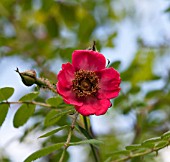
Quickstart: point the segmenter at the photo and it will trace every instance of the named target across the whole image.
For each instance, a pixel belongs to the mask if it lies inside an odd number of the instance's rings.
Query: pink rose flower
[[[81,114],[85,116],[96,114],[94,115],[102,115],[106,113],[108,109],[111,105],[110,99],[117,97],[120,91],[120,87],[119,87],[121,80],[120,75],[114,68],[110,67],[111,68],[106,68],[106,60],[104,56],[100,53],[95,51],[89,50],[75,50],[72,55],[72,63],[67,63],[62,65],[62,69],[57,76],[58,80],[57,87],[57,91],[63,98],[66,103],[74,105],[75,109]]]

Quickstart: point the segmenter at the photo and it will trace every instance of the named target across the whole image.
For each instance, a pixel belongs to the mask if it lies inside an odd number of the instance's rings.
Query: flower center
[[[89,80],[87,79],[85,79],[80,82],[81,88],[81,89],[86,91],[91,89],[91,84]]]
[[[71,82],[73,82],[72,88],[75,93],[76,93],[77,97],[82,97],[91,96],[96,94],[99,88],[98,83],[99,83],[99,79],[97,75],[96,76],[95,72],[83,70],[80,70],[75,73],[75,79]]]

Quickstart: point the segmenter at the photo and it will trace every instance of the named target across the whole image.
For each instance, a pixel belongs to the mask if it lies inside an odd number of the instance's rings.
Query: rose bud
[[[19,69],[17,68],[16,72],[19,73],[19,74],[21,78],[23,83],[27,86],[31,86],[36,83],[36,72],[33,70],[28,70],[23,72],[19,72]]]

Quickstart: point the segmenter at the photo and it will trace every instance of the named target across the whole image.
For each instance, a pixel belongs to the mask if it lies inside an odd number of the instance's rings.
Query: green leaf
[[[168,12],[166,13],[170,12],[170,7],[169,7],[163,12]]]
[[[86,16],[85,14],[81,21],[79,21],[79,28],[77,32],[78,33],[79,41],[83,42],[82,43],[87,41],[91,38],[90,37],[94,30],[96,26],[96,22],[93,16],[87,13],[86,12]]]
[[[43,156],[45,156],[53,152],[54,151],[55,151],[61,148],[64,144],[65,143],[58,143],[53,145],[52,145],[44,148],[35,152],[25,159],[24,162],[31,162]]]
[[[0,104],[0,125],[1,127],[7,115],[9,107],[10,106],[6,104],[2,104],[1,106]]]
[[[126,156],[130,155],[130,151],[128,150],[119,150],[121,151],[117,151],[112,154],[112,157],[119,157]]]
[[[61,97],[52,97],[54,98],[50,98],[46,100],[46,103],[50,104],[51,106],[55,106],[56,107],[60,105],[62,102],[63,104],[63,101]]]
[[[139,101],[138,100],[134,101],[131,105],[132,106],[135,108],[145,107],[146,105],[147,104],[143,101]]]
[[[49,132],[44,134],[45,135],[43,135],[38,138],[42,138],[50,136],[60,131],[61,130],[65,129],[66,128],[71,127],[67,125],[60,127]]]
[[[12,96],[14,92],[14,88],[10,87],[3,87],[5,88],[0,88],[0,101],[2,101],[6,100]]]
[[[160,141],[160,142],[156,144],[154,148],[157,149],[161,149],[167,146],[168,146],[169,142],[167,141]]]
[[[112,158],[110,157],[108,158],[103,162],[111,162],[112,160]]]
[[[59,25],[57,19],[53,16],[49,16],[46,22],[46,26],[50,37],[51,36],[53,38],[57,37],[59,34]]]
[[[93,139],[93,138],[86,129],[85,129],[78,125],[78,128],[84,136],[88,139]]]
[[[59,112],[56,110],[51,110],[47,115],[45,119],[44,125],[46,126],[50,126],[58,122],[63,116],[67,115],[67,114],[72,112],[72,109],[68,109],[70,110],[64,110],[66,111]]]
[[[130,145],[125,147],[127,151],[128,150],[134,150],[142,148],[141,144],[132,144],[134,145]]]
[[[56,8],[60,10],[59,11],[60,15],[62,15],[62,22],[63,20],[65,24],[69,26],[72,26],[74,23],[73,19],[74,20],[76,20],[76,12],[78,5],[76,8],[76,5],[70,5],[67,3],[58,3],[58,7],[60,8]],[[66,11],[68,12],[65,12]]]
[[[22,97],[21,97],[19,101],[31,101],[35,99],[35,97],[36,99],[39,94],[39,92],[33,92],[28,94],[27,94]]]
[[[134,150],[133,149],[133,153],[138,154],[138,153],[141,154],[143,153],[151,150],[152,149],[147,147],[141,146],[141,148]]]
[[[15,114],[13,122],[15,128],[17,128],[24,125],[32,115],[34,113],[36,105],[24,104],[17,110],[17,112]]]
[[[121,61],[116,61],[112,63],[111,64],[109,67],[114,67],[112,68],[118,69],[121,63]]]
[[[50,126],[57,122],[59,119],[60,121],[61,116],[58,117],[55,121],[56,122],[52,121],[51,121],[53,117],[57,114],[58,114],[60,113],[56,110],[51,110],[47,115],[45,118],[44,125],[46,126]]]
[[[93,139],[88,139],[90,140],[85,140],[77,142],[73,142],[69,144],[71,146],[85,144],[103,144],[103,142],[99,140]]]
[[[130,89],[129,93],[135,94],[139,92],[140,92],[141,88],[138,86],[134,86]]]
[[[145,52],[141,50],[140,51],[139,50],[134,58],[134,59],[129,68],[128,68],[122,73],[121,74],[121,79],[125,81],[130,81],[133,86],[140,82],[148,81],[153,79],[153,74],[152,70],[154,57],[155,56],[155,52],[150,50]]]
[[[146,94],[146,98],[154,98],[159,97],[163,95],[163,91],[161,90],[154,90],[152,91],[151,91]]]
[[[144,141],[143,141],[142,145],[153,144],[154,144],[162,139],[160,138],[162,137],[156,137],[148,139]]]
[[[146,148],[151,148],[152,149],[155,145],[155,143],[145,143],[141,145]]]
[[[126,99],[127,100],[125,96],[123,95],[122,95],[118,96],[118,97],[114,99],[114,107],[119,106],[119,104],[123,103]]]
[[[117,37],[118,33],[116,30],[115,32],[111,33],[113,34],[110,34],[108,38],[105,46],[113,48],[115,47],[115,44],[113,40]],[[98,44],[97,43],[97,45],[98,45]]]
[[[161,136],[162,139],[166,139],[169,140],[170,138],[170,131],[169,131],[165,133]]]

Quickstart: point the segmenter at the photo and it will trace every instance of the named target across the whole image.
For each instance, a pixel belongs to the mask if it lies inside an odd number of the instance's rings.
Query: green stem
[[[72,134],[74,129],[77,118],[79,114],[80,113],[76,112],[74,117],[72,121],[72,124],[71,124],[69,132],[67,138],[66,142],[65,142],[63,151],[61,156],[59,162],[63,162],[65,154],[66,151],[69,146],[71,139]]]
[[[100,160],[99,161],[99,156],[97,156],[97,152],[92,144],[90,144],[90,146],[92,151],[93,157],[94,155],[95,162],[99,162]],[[85,116],[83,116],[84,123],[86,131],[89,132],[88,126],[87,117]],[[90,133],[91,133],[91,132],[90,131]]]
[[[99,159],[95,150],[94,146],[91,144],[90,145],[91,149],[95,160],[95,162],[99,162]]]
[[[87,118],[88,117],[84,116],[83,117],[85,128],[88,132],[88,127]]]
[[[59,162],[63,162],[66,151],[66,149],[64,149],[60,158]]]

